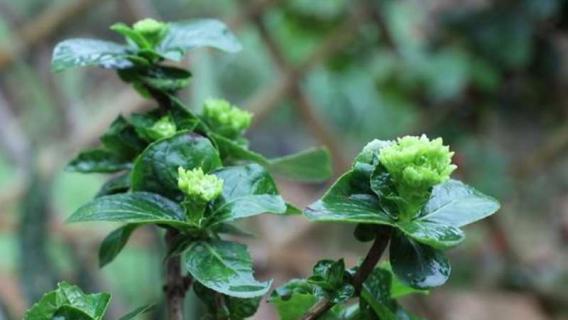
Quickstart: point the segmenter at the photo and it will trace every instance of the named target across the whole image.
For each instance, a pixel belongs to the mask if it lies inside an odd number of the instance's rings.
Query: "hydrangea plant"
[[[245,134],[252,121],[251,114],[222,99],[207,100],[200,115],[194,113],[174,94],[189,84],[191,73],[185,69],[162,64],[168,60],[179,60],[187,50],[202,47],[211,47],[230,52],[238,52],[242,46],[222,22],[211,20],[167,23],[146,19],[129,26],[120,22],[110,28],[125,37],[126,44],[90,39],[71,39],[59,43],[53,51],[53,70],[60,71],[77,66],[96,66],[116,70],[120,78],[131,85],[143,96],[154,101],[157,107],[146,112],[117,117],[101,137],[101,147],[83,151],[68,164],[67,171],[112,174],[92,201],[82,206],[68,218],[67,222],[109,221],[123,224],[102,241],[99,253],[100,266],[104,267],[119,254],[134,231],[144,225],[154,225],[163,231],[167,248],[164,291],[168,319],[182,319],[183,298],[191,286],[206,305],[215,300],[215,308],[210,308],[212,318],[225,309],[231,319],[240,319],[255,313],[260,297],[269,290],[271,281],[258,281],[253,277],[252,260],[245,245],[227,239],[227,235],[239,235],[244,233],[231,223],[236,220],[264,213],[283,215],[301,213],[279,195],[272,173],[303,181],[323,181],[331,175],[331,166],[326,148],[315,148],[296,154],[274,159],[269,159],[249,149]],[[62,299],[69,286],[62,283],[59,288],[40,301],[27,314],[25,319],[102,319],[109,299],[102,301],[87,296],[83,299]],[[61,316],[70,309],[82,314],[81,318]],[[314,163],[310,171],[304,169],[305,163]],[[147,308],[142,308],[128,316],[133,317]],[[241,305],[249,306],[244,312]],[[96,307],[96,312],[88,311]]]
[[[233,240],[242,233],[232,222],[264,213],[283,215],[302,213],[280,196],[272,175],[309,182],[326,180],[331,174],[329,155],[325,148],[315,148],[281,158],[269,159],[249,149],[246,131],[251,125],[253,115],[222,99],[207,99],[200,114],[194,113],[174,94],[189,84],[191,73],[184,69],[163,64],[167,60],[179,60],[190,48],[211,47],[235,53],[242,47],[224,24],[215,20],[167,23],[146,19],[129,26],[120,22],[110,28],[126,37],[126,45],[86,38],[62,41],[54,50],[53,69],[59,71],[78,66],[97,66],[113,70],[143,96],[154,101],[157,107],[146,112],[117,117],[102,136],[100,147],[80,152],[66,167],[71,172],[113,174],[94,198],[71,215],[67,222],[111,221],[123,224],[102,241],[99,252],[99,264],[103,268],[119,254],[134,231],[143,225],[152,225],[162,231],[166,245],[164,291],[167,320],[183,320],[183,300],[191,288],[206,307],[205,319],[242,320],[255,314],[262,297],[270,290],[272,280],[258,281],[254,276],[252,259],[245,245]],[[355,224],[355,239],[374,242],[360,264],[349,268],[343,260],[321,260],[314,266],[312,275],[305,279],[294,279],[272,292],[269,300],[276,308],[282,320],[315,319],[337,320],[418,319],[401,308],[396,299],[409,294],[422,293],[447,282],[451,267],[443,252],[465,240],[462,228],[499,210],[498,201],[450,177],[456,167],[452,162],[453,154],[441,139],[408,136],[392,141],[373,140],[355,157],[352,167],[338,179],[322,197],[304,210],[304,215],[312,221]],[[108,294],[85,294],[79,288],[63,282],[53,291],[48,293],[26,313],[24,320],[101,320],[111,300]],[[152,308],[146,304],[119,319],[133,319]],[[388,245],[389,260],[377,265]]]

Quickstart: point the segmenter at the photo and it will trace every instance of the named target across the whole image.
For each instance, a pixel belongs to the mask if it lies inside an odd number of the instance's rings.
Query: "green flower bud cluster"
[[[190,170],[186,170],[179,166],[178,171],[178,186],[181,191],[186,194],[190,201],[201,202],[209,202],[216,199],[221,195],[223,188],[223,180],[214,175],[205,174],[201,168],[198,168]]]
[[[228,101],[220,99],[209,99],[205,101],[203,112],[203,117],[206,123],[211,126],[214,131],[230,139],[238,139],[244,132],[244,131],[250,127],[252,119],[252,115],[249,111],[242,110],[235,106],[231,105]]]
[[[176,134],[177,129],[175,124],[169,116],[164,116],[157,121],[156,121],[152,127],[150,127],[147,133],[149,137],[153,140],[157,140],[170,137]]]
[[[452,164],[452,157],[454,153],[450,151],[448,146],[444,146],[441,138],[430,140],[424,135],[419,137],[413,136],[407,136],[400,138],[394,143],[384,147],[380,151],[379,161],[385,168],[390,175],[400,199],[398,202],[400,211],[401,217],[414,217],[421,209],[429,197],[433,186],[448,180],[450,175],[458,166]]]
[[[151,19],[144,19],[134,23],[132,27],[131,27],[123,23],[114,24],[110,29],[120,33],[135,44],[141,49],[147,49],[152,50],[158,45],[168,32],[168,24]]]

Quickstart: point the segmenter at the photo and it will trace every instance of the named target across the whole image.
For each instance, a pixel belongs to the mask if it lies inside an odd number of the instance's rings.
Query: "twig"
[[[355,289],[355,293],[358,297],[359,295],[363,284],[376,266],[388,244],[392,230],[392,228],[384,226],[386,227],[380,227],[376,234],[374,242],[367,255],[355,274],[351,283]],[[317,319],[334,306],[334,303],[330,300],[325,298],[320,300],[307,311],[302,318],[302,320],[313,320]]]
[[[164,289],[166,300],[167,320],[183,320],[183,305],[186,292],[191,284],[191,280],[188,278],[183,276],[181,272],[181,259],[179,255],[173,255],[166,260],[166,277]],[[168,251],[170,251],[176,244],[176,240],[179,234],[178,230],[171,229],[166,232],[165,238]]]

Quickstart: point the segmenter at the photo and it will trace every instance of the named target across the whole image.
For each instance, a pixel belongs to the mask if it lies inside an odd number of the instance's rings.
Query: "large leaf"
[[[191,49],[203,47],[211,47],[229,52],[237,52],[241,50],[241,46],[237,39],[224,23],[213,19],[203,19],[199,20],[170,23],[168,33],[158,46],[157,51],[166,58],[179,61],[186,51]]]
[[[431,197],[423,209],[419,219],[457,227],[464,226],[484,218],[496,212],[500,207],[499,202],[493,198],[488,196],[461,182],[456,180],[450,180],[433,188]]]
[[[451,270],[450,264],[442,251],[436,249],[429,246],[418,243],[399,232],[396,232],[391,241],[390,248],[390,260],[393,271],[400,280],[413,288],[422,289],[427,289],[440,286],[446,282],[449,277]]]
[[[408,236],[420,243],[439,249],[446,249],[457,245],[465,239],[465,235],[459,228],[449,225],[444,225],[434,222],[419,220],[415,220],[413,221],[403,222],[397,223],[398,228],[404,232]]]
[[[207,138],[199,135],[187,132],[181,132],[169,138],[160,140],[152,144],[139,156],[134,165],[132,172],[132,189],[135,191],[147,191],[157,193],[172,198],[179,198],[181,194],[177,186],[178,167],[182,167],[185,169],[191,169],[201,167],[205,172],[209,172],[214,169],[222,165],[218,152]]]
[[[113,231],[104,239],[99,248],[99,267],[101,268],[113,261],[116,256],[120,253],[128,241],[131,235],[136,229],[140,225],[136,224],[127,224]]]
[[[237,243],[219,240],[213,240],[209,241],[198,241],[189,246],[183,255],[183,262],[186,269],[192,276],[196,280],[208,288],[227,295],[240,298],[250,298],[262,296],[269,290],[271,281],[263,282],[259,282],[253,278],[252,262],[251,258],[247,251],[246,246]]]
[[[105,293],[91,294],[86,294],[78,287],[62,281],[55,290],[48,293],[38,302],[29,309],[24,316],[24,320],[50,320],[54,319],[75,320],[102,320],[110,301],[110,294]]]
[[[278,195],[276,186],[272,178],[264,168],[257,164],[251,164],[242,166],[225,167],[213,173],[224,181],[223,192],[221,197],[215,202],[210,219],[208,223],[212,225],[264,213],[284,214],[287,210],[286,202]]]
[[[319,182],[328,179],[332,174],[332,169],[329,151],[325,148],[313,148],[294,154],[270,160],[269,169],[273,174],[279,175],[288,179],[302,181]]]
[[[176,203],[160,195],[146,192],[136,192],[132,193],[119,194],[100,197],[95,199],[81,207],[68,218],[67,222],[104,221],[144,224],[152,223],[176,226],[187,226],[184,210]]]
[[[121,158],[109,151],[102,149],[93,149],[91,150],[83,151],[70,162],[64,169],[71,172],[92,173],[110,173],[128,169],[132,166],[130,161]]]
[[[71,39],[58,43],[53,52],[52,63],[52,69],[57,72],[70,68],[84,66],[98,66],[111,69],[121,69],[131,67],[132,63],[127,58],[128,55],[126,47],[112,42],[90,39]]]
[[[304,213],[311,221],[330,221],[350,223],[364,223],[388,225],[393,225],[394,221],[385,213],[381,209],[376,195],[368,193],[357,184],[359,172],[352,170],[344,174],[326,193],[320,200],[307,207]]]

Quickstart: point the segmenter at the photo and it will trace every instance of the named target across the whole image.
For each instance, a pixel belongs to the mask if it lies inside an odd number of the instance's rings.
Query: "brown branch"
[[[167,320],[183,320],[183,306],[186,293],[191,284],[191,279],[182,275],[181,270],[181,259],[179,255],[175,255],[168,258],[166,262],[166,267],[165,284],[164,288],[166,304]],[[165,240],[169,252],[176,244],[176,240],[179,234],[178,230],[171,229],[166,232]]]
[[[392,231],[392,227],[381,226],[377,231],[374,242],[363,262],[362,262],[353,278],[351,283],[355,289],[355,295],[359,297],[362,286],[364,282],[372,272],[382,255],[388,244]],[[325,298],[320,300],[307,311],[301,319],[304,320],[314,320],[323,315],[335,305],[331,300]]]

